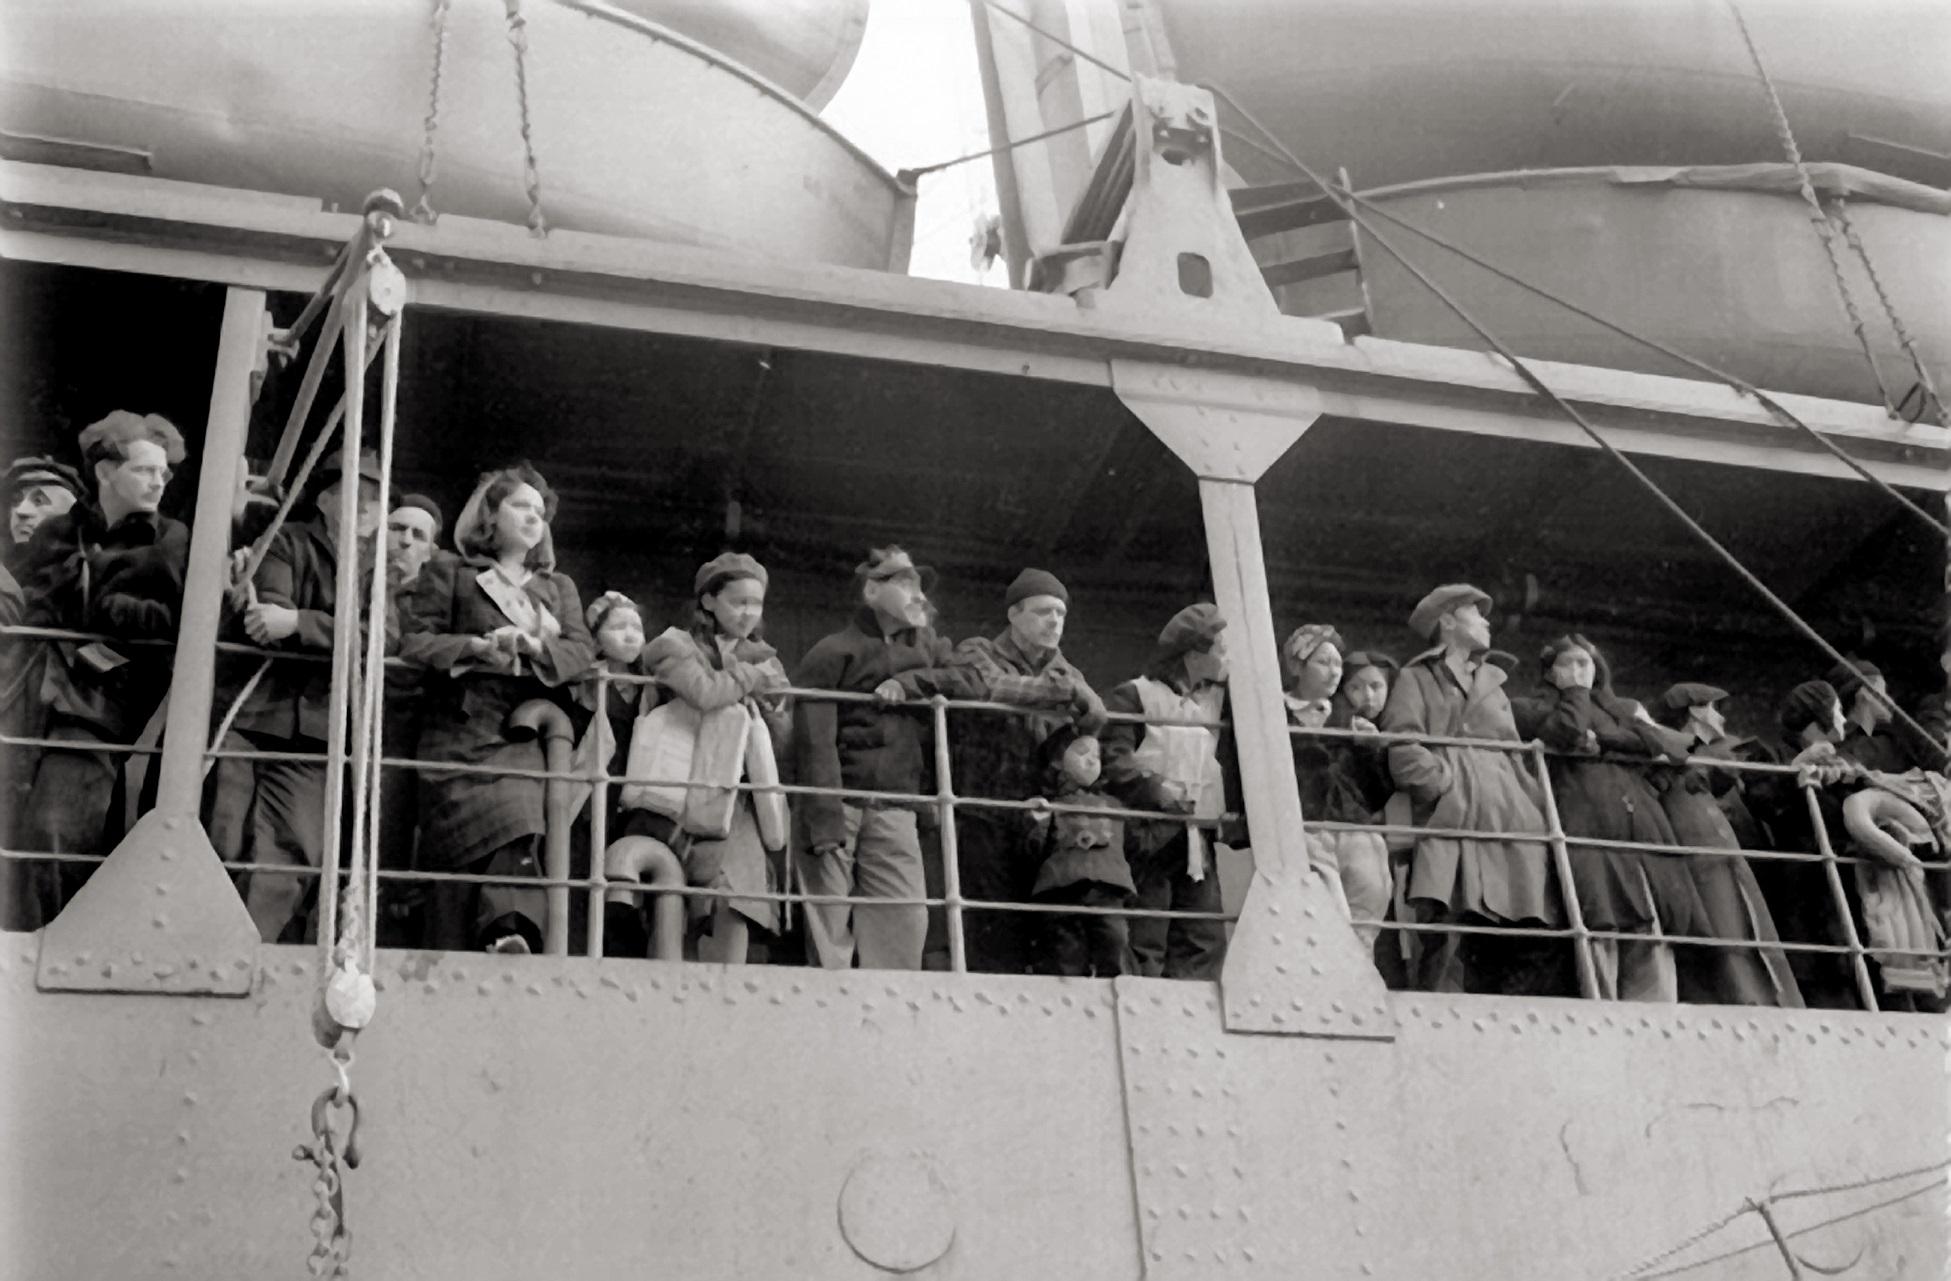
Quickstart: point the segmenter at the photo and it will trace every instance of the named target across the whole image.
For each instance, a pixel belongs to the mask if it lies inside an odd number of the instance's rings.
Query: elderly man
[[[160,514],[161,499],[185,448],[180,434],[166,418],[117,410],[80,433],[79,447],[96,489],[94,497],[40,523],[16,564],[26,599],[24,624],[98,634],[104,640],[35,643],[10,672],[5,701],[22,714],[15,721],[21,733],[83,745],[126,744],[140,730],[167,686],[168,660],[152,650],[120,646],[119,641],[174,637],[188,555],[188,526]],[[23,770],[27,791],[17,816],[15,839],[25,849],[105,854],[109,812],[119,765],[117,757],[102,751],[49,749]],[[68,893],[86,878],[72,873],[62,878]],[[59,905],[42,896],[42,919]]]
[[[1222,905],[1218,870],[1208,851],[1206,828],[1243,809],[1233,734],[1217,725],[1228,718],[1226,622],[1214,604],[1202,603],[1183,608],[1165,625],[1147,673],[1113,689],[1104,700],[1108,711],[1145,717],[1145,723],[1114,721],[1100,733],[1105,790],[1129,809],[1183,813],[1196,823],[1133,819],[1126,822],[1126,848],[1140,909],[1218,913]],[[1220,920],[1133,919],[1130,934],[1135,973],[1150,977],[1217,979],[1224,959],[1226,934]],[[1224,823],[1220,835],[1244,838],[1233,823]]]
[[[1035,710],[1032,715],[957,711],[950,716],[952,779],[957,796],[1025,800],[1040,794],[1039,750],[1051,732],[1074,719],[1086,733],[1094,733],[1104,720],[1104,704],[1059,649],[1070,605],[1069,591],[1053,574],[1034,568],[1023,570],[1005,592],[1008,627],[994,638],[972,637],[956,648],[954,662],[976,669],[990,700]],[[1037,860],[1024,841],[1021,811],[958,805],[955,827],[962,893],[972,900],[1027,902],[1038,874]],[[964,916],[968,965],[974,971],[1020,973],[1029,971],[1033,922],[1024,913],[971,911]]]
[[[25,608],[25,598],[14,573],[35,530],[49,518],[67,513],[87,493],[81,477],[73,468],[46,457],[24,457],[10,464],[0,485],[8,515],[8,545],[0,561],[0,624],[20,623]]]
[[[311,517],[282,527],[274,536],[254,581],[256,601],[241,614],[242,630],[255,645],[309,655],[330,654],[333,644],[342,479],[337,454],[321,461],[312,478]],[[277,759],[224,759],[219,770],[208,826],[214,846],[228,859],[297,869],[321,866],[326,773],[321,762]],[[275,753],[323,754],[330,715],[330,667],[323,662],[273,661],[240,709],[224,746]],[[242,878],[245,901],[264,941],[302,941],[301,906],[312,887],[310,877],[255,871]],[[369,546],[380,525],[378,463],[370,452],[360,460],[358,537]],[[228,708],[235,692],[219,701]]]
[[[1407,663],[1383,710],[1381,732],[1511,741],[1519,738],[1505,684],[1506,670],[1488,660],[1490,596],[1466,583],[1435,588],[1414,608],[1409,625],[1433,647]],[[1418,839],[1410,863],[1407,897],[1418,922],[1427,924],[1558,925],[1562,919],[1561,899],[1552,878],[1546,843],[1428,836]],[[1537,783],[1518,756],[1506,751],[1398,742],[1388,746],[1389,767],[1398,788],[1409,796],[1415,826],[1509,832],[1546,832]],[[1471,991],[1477,950],[1460,934],[1424,939],[1419,987],[1436,991]]]
[[[800,781],[805,785],[913,795],[921,790],[930,754],[930,718],[926,709],[902,707],[904,701],[938,695],[979,700],[988,694],[975,667],[951,663],[952,646],[934,632],[925,582],[933,573],[914,564],[907,551],[892,546],[874,549],[855,571],[856,610],[847,627],[816,642],[793,677],[795,686],[872,694],[873,702],[833,702],[801,697],[795,704],[795,741]],[[915,811],[910,805],[859,797],[807,796],[798,813],[805,830],[805,851],[799,857],[802,884],[809,893],[884,898],[925,898],[925,884]],[[808,905],[804,918],[814,960],[826,968],[850,968],[856,957],[862,969],[920,969],[928,922],[922,905]]]

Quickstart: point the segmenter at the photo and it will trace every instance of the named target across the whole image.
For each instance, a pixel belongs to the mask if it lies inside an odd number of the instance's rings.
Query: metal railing
[[[1048,709],[937,696],[889,706],[929,715],[936,789],[907,793],[789,783],[732,785],[739,792],[822,797],[932,811],[936,819],[944,887],[942,895],[901,898],[808,893],[791,887],[791,867],[800,853],[789,840],[787,889],[765,891],[611,880],[605,870],[612,788],[640,784],[676,788],[697,787],[695,780],[616,775],[599,755],[586,770],[528,769],[385,755],[378,762],[382,769],[490,775],[588,787],[589,873],[575,878],[560,858],[540,878],[381,867],[380,880],[401,884],[453,882],[543,889],[550,899],[544,950],[560,954],[569,951],[567,899],[579,891],[589,898],[584,948],[592,957],[604,954],[605,906],[611,896],[734,899],[785,904],[940,908],[944,911],[950,969],[967,969],[964,915],[967,911],[1231,922],[1233,913],[971,899],[963,894],[955,816],[966,808],[1104,816],[1102,809],[1053,801],[964,796],[955,792],[948,712],[1050,717]],[[1599,995],[1591,944],[1596,941],[1646,942],[1649,934],[1590,928],[1574,891],[1573,858],[1607,850],[1679,856],[1821,864],[1842,944],[1662,935],[1660,941],[1692,947],[1832,955],[1847,958],[1864,1009],[1878,1007],[1868,960],[1881,954],[1943,959],[1951,952],[1865,946],[1858,934],[1840,871],[1843,866],[1880,865],[1877,859],[1836,853],[1821,814],[1813,781],[1798,777],[1817,850],[1809,851],[1661,845],[1568,833],[1561,822],[1548,763],[1554,753],[1538,742],[1289,726],[1292,737],[1340,741],[1379,751],[1397,742],[1523,755],[1537,787],[1545,830],[1516,832],[1367,822],[1305,821],[1310,834],[1365,832],[1385,836],[1509,841],[1547,846],[1567,916],[1565,928],[1357,917],[1353,923],[1393,933],[1565,940],[1571,946],[1583,995]],[[1705,768],[1737,774],[1800,776],[1798,767],[1707,756],[1657,762],[1646,758],[1562,755],[1575,761],[1612,760],[1640,769]],[[146,745],[0,735],[0,747],[154,757],[162,749]],[[657,685],[653,677],[607,671],[599,665],[578,680],[593,687],[592,726],[607,722],[612,684]],[[167,649],[168,641],[128,641],[60,629],[0,626],[0,640],[89,641]],[[326,763],[327,753],[225,748],[213,743],[204,749],[205,760],[246,759]],[[1211,830],[1239,815],[1199,821],[1180,813],[1118,809],[1114,817]],[[790,687],[766,692],[769,697],[870,705],[872,694]],[[224,642],[219,651],[281,661],[329,663],[329,656]],[[230,872],[305,878],[326,875],[320,867],[224,861]],[[0,849],[0,860],[76,863],[99,862],[99,855]],[[1225,729],[1224,722],[1158,719],[1113,713],[1112,721]],[[1951,860],[1923,861],[1928,872],[1951,871]],[[385,666],[418,670],[396,658]]]

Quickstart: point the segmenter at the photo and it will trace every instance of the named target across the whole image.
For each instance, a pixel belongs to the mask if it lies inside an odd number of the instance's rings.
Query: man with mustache
[[[873,549],[854,572],[858,607],[846,628],[815,643],[794,675],[795,686],[872,694],[873,702],[796,700],[794,735],[801,784],[904,794],[919,793],[931,747],[929,711],[900,704],[940,694],[959,699],[984,699],[988,693],[976,669],[951,662],[952,645],[934,631],[927,587],[933,571],[915,565],[906,550],[892,546]],[[920,900],[926,893],[914,807],[858,797],[806,796],[799,807],[805,842],[797,858],[807,893]],[[849,968],[857,957],[861,969],[920,969],[927,926],[925,907],[810,904],[804,912],[812,959],[831,970]]]

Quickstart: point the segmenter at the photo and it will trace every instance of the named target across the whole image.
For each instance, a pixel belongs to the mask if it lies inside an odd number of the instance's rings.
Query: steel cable
[[[1323,191],[1327,198],[1419,281],[1503,359],[1524,382],[1572,422],[1798,631],[1839,667],[1869,683],[1860,670],[1795,611],[1591,423],[1587,418],[1539,377],[1532,368],[1447,291],[1366,220],[1361,212],[1300,159],[1255,117],[1218,86],[1206,86],[1283,154],[1286,161]],[[1896,703],[1885,700],[1895,719],[1928,742],[1933,737]]]

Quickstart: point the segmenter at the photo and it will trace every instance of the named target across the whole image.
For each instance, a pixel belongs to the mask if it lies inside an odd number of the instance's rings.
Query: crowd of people
[[[543,844],[552,824],[574,823],[578,878],[600,868],[617,886],[603,906],[607,952],[778,961],[802,937],[806,962],[831,968],[920,969],[940,947],[940,869],[951,846],[964,900],[1050,909],[968,908],[962,919],[971,970],[1217,979],[1226,949],[1218,850],[1250,848],[1228,701],[1227,619],[1199,601],[1165,619],[1146,670],[1099,693],[1062,651],[1071,593],[1053,573],[1025,568],[1003,594],[1001,629],[954,644],[937,632],[930,571],[897,545],[872,548],[853,573],[851,616],[790,666],[763,636],[768,570],[748,553],[724,552],[695,571],[685,616],[654,636],[637,601],[614,589],[586,597],[555,562],[553,490],[526,463],[483,474],[454,522],[449,550],[439,503],[410,493],[383,510],[377,460],[345,477],[335,453],[317,465],[283,521],[274,495],[239,484],[224,636],[254,648],[220,653],[204,820],[249,909],[267,942],[307,937],[323,858],[330,650],[342,606],[385,629],[384,753],[425,763],[386,771],[377,815],[384,866],[470,876],[388,882],[382,936],[394,944],[526,953],[544,946]],[[1781,945],[1865,943],[1881,999],[1940,1007],[1945,994],[1944,881],[1922,863],[1948,834],[1944,697],[1901,715],[1878,669],[1858,659],[1790,691],[1767,738],[1731,734],[1721,688],[1685,681],[1638,702],[1615,691],[1605,654],[1577,632],[1542,647],[1532,693],[1509,692],[1525,664],[1492,646],[1487,593],[1456,583],[1429,592],[1407,618],[1425,649],[1404,663],[1313,622],[1286,638],[1284,699],[1311,863],[1393,986],[1790,1006],[1851,1003],[1852,958]],[[189,531],[159,507],[184,441],[165,419],[118,411],[80,433],[81,470],[50,458],[18,459],[5,474],[9,529],[0,619],[99,639],[18,638],[0,654],[8,849],[102,855],[145,803],[146,756],[112,749],[155,743],[169,676],[168,649],[182,597]],[[6,925],[34,929],[56,912],[92,865],[7,861]],[[343,511],[366,549],[383,539],[385,619],[337,599]],[[616,779],[602,789],[551,787],[536,707],[568,723],[578,773]],[[674,927],[642,884],[692,886]],[[938,741],[933,697],[1002,707],[952,709]],[[935,799],[946,782],[957,800],[948,832]],[[1863,857],[1838,873],[1822,852]],[[590,849],[600,803],[605,849]]]

